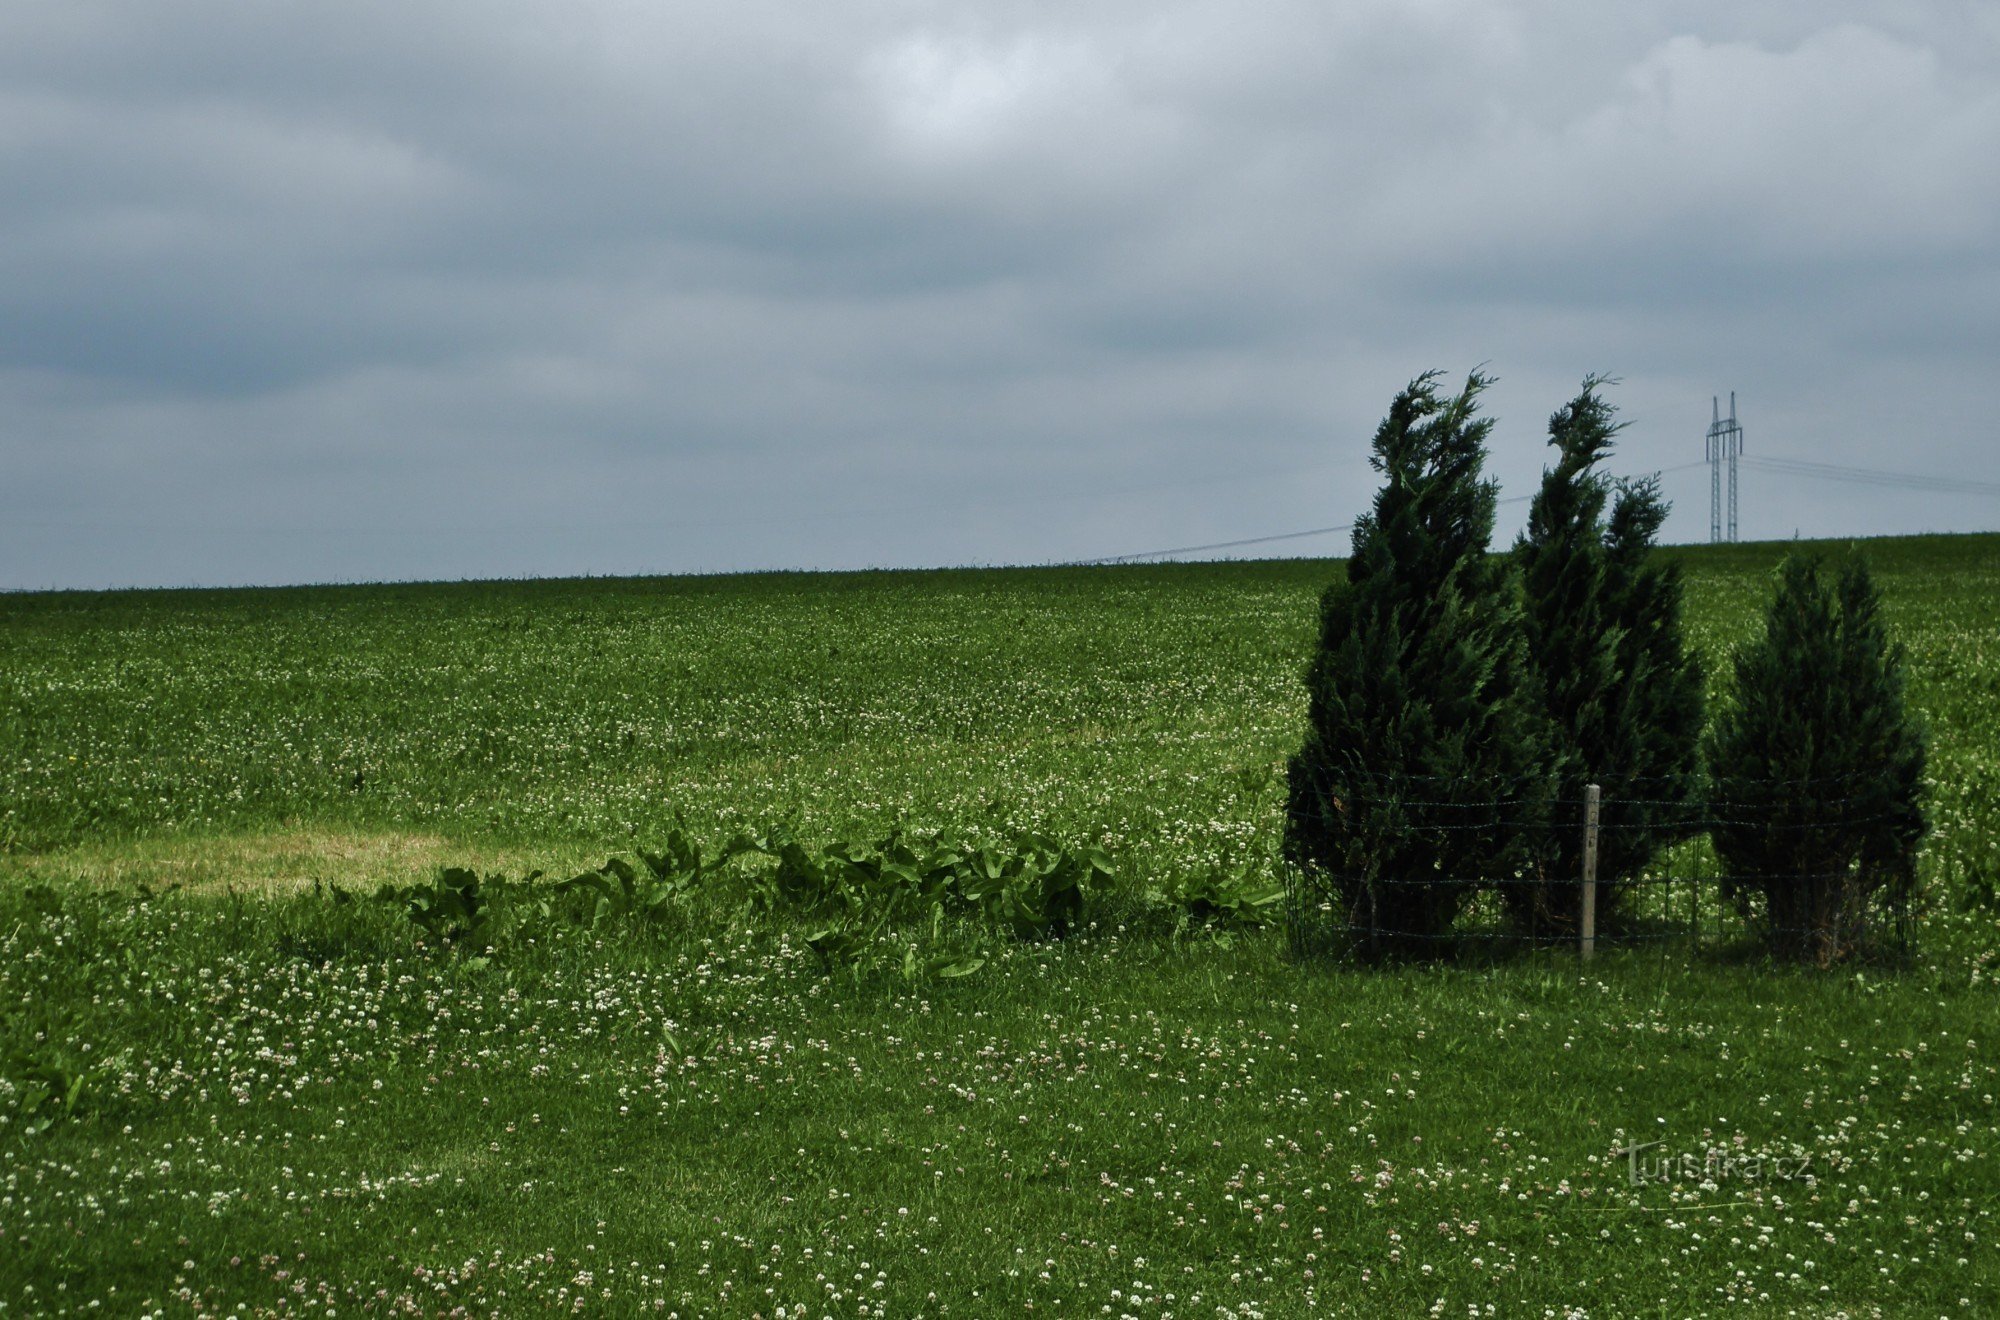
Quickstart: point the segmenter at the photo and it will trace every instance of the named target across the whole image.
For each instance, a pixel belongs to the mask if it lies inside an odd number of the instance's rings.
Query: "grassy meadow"
[[[1558,949],[1383,970],[1293,963],[1277,928],[1192,921],[1186,895],[1215,876],[1249,887],[1274,881],[1283,762],[1302,732],[1304,663],[1331,561],[0,596],[0,1314],[480,1314],[1270,1316],[1340,1313],[1671,1315],[1728,1308],[1792,1315],[1985,1315],[2000,1309],[2000,991],[2000,535],[1867,543],[1932,741],[1928,899],[1913,959],[1825,973],[1769,966],[1729,936],[1607,949],[1587,969]],[[1115,877],[1063,939],[1017,939],[966,912],[884,931],[867,961],[830,959],[818,920],[760,897],[751,856],[592,924],[535,902],[546,882],[677,837],[704,845],[777,828],[812,844],[942,831],[972,847],[1038,836],[1110,857]],[[1685,548],[1692,635],[1719,681],[1730,646],[1753,629],[1782,545]],[[445,866],[505,877],[476,957],[410,920],[407,898]]]

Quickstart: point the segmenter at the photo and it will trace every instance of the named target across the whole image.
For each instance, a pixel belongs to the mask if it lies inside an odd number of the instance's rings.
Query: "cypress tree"
[[[1703,798],[1701,743],[1707,712],[1705,675],[1698,655],[1687,646],[1683,623],[1684,587],[1680,565],[1655,553],[1656,537],[1669,511],[1654,477],[1620,483],[1607,531],[1610,615],[1619,637],[1617,667],[1623,679],[1611,723],[1618,736],[1607,744],[1600,784],[1615,799],[1610,830],[1600,836],[1600,868],[1617,882],[1640,875],[1668,844],[1696,835]],[[1620,915],[1614,890],[1613,919]]]
[[[1524,624],[1530,661],[1539,678],[1550,722],[1561,812],[1547,840],[1545,872],[1506,890],[1509,908],[1529,928],[1557,935],[1573,932],[1579,920],[1582,837],[1578,827],[1586,784],[1599,783],[1605,799],[1597,875],[1600,922],[1615,927],[1624,915],[1632,883],[1668,842],[1685,834],[1696,792],[1703,699],[1701,672],[1682,640],[1680,571],[1651,553],[1667,510],[1654,481],[1614,483],[1598,470],[1622,427],[1601,391],[1608,379],[1591,375],[1577,396],[1549,418],[1549,443],[1558,453],[1531,505],[1528,525],[1513,549],[1524,583]]]
[[[1455,396],[1443,395],[1432,371],[1399,392],[1374,438],[1372,464],[1385,480],[1370,513],[1357,522],[1344,580],[1330,585],[1321,601],[1319,646],[1307,669],[1308,725],[1303,746],[1289,763],[1286,850],[1368,953],[1432,955],[1443,950],[1457,916],[1478,888],[1516,878],[1533,865],[1535,825],[1547,794],[1547,736],[1525,658],[1518,584],[1507,561],[1489,555],[1496,487],[1481,476],[1490,422],[1475,415],[1489,378],[1475,371]]]
[[[1899,907],[1914,893],[1917,850],[1927,827],[1922,798],[1925,736],[1904,702],[1904,648],[1891,644],[1880,615],[1880,598],[1863,560],[1851,555],[1833,583],[1824,582],[1818,557],[1794,550],[1781,565],[1762,635],[1737,649],[1733,696],[1711,731],[1708,752],[1714,787],[1712,838],[1725,873],[1725,891],[1755,918],[1774,953],[1829,964],[1856,950],[1883,905]]]

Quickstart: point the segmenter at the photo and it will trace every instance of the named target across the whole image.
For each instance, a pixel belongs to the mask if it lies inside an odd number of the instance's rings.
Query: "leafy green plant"
[[[671,1026],[663,1025],[660,1032],[663,1045],[670,1056],[682,1061],[695,1061],[715,1057],[726,1036],[722,1027],[713,1025],[701,1028],[684,1027],[677,1033]]]
[[[834,901],[838,895],[838,886],[818,857],[803,844],[780,831],[764,836],[739,836],[734,845],[745,852],[759,853],[771,859],[774,865],[755,874],[751,890],[752,901],[763,911],[773,911],[786,906],[812,911],[820,909]]]
[[[1260,880],[1252,867],[1231,868],[1219,865],[1207,872],[1181,881],[1169,891],[1169,900],[1191,925],[1216,929],[1242,929],[1262,926],[1280,917],[1285,893],[1281,884]]]
[[[686,889],[677,876],[665,876],[650,867],[642,871],[623,858],[614,856],[597,868],[566,880],[553,887],[556,895],[581,898],[580,923],[597,929],[624,923],[643,924],[657,920]]]
[[[815,949],[848,950],[883,933],[927,921],[935,930],[949,913],[973,914],[1020,939],[1060,938],[1082,920],[1094,891],[1114,877],[1114,865],[1102,849],[1067,847],[1043,836],[1024,836],[1008,844],[966,848],[944,838],[911,839],[897,832],[880,841],[842,840],[814,850],[781,832],[741,842],[740,849],[766,855],[771,863],[751,880],[754,899],[766,911],[787,908],[836,919],[814,932]]]
[[[667,835],[659,851],[639,850],[637,855],[655,883],[677,895],[689,892],[698,886],[711,868],[705,862],[701,846],[683,827],[677,827]],[[716,865],[724,863],[729,859],[725,856],[717,860]]]
[[[823,970],[829,973],[844,969],[858,973],[869,943],[868,936],[856,923],[849,921],[823,927],[805,935],[805,943],[820,960]]]
[[[643,926],[658,922],[673,905],[695,891],[735,856],[739,846],[732,844],[713,859],[706,858],[700,844],[681,826],[669,832],[657,851],[638,849],[635,862],[615,854],[599,866],[539,891],[533,904],[537,915],[548,920],[565,913],[582,925],[598,928],[629,924]],[[539,872],[528,877],[521,887],[531,890]]]
[[[23,903],[36,915],[45,919],[61,915],[66,907],[62,894],[50,885],[42,883],[30,883],[17,890]]]
[[[386,885],[378,897],[401,904],[410,920],[427,934],[439,946],[459,953],[471,950],[482,956],[491,945],[494,922],[493,893],[505,885],[504,877],[496,875],[483,879],[469,868],[443,868],[433,881],[400,889]]]
[[[1098,848],[1068,848],[1042,837],[1028,837],[1006,852],[986,847],[971,852],[963,860],[957,887],[964,898],[982,911],[990,922],[1024,940],[1060,938],[1081,922],[1094,890],[1116,875],[1110,859]]]
[[[925,958],[920,958],[914,945],[906,949],[903,971],[907,981],[933,980],[944,981],[959,979],[971,975],[986,965],[989,959],[986,955],[965,951],[946,952]]]
[[[88,1090],[96,1069],[49,1051],[17,1052],[9,1059],[5,1072],[15,1091],[15,1111],[23,1132],[32,1136],[41,1135],[60,1123],[75,1116],[80,1102]]]

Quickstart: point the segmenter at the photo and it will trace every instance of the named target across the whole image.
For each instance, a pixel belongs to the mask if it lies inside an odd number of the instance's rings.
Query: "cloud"
[[[416,10],[363,0],[336,10],[209,0],[168,7],[22,0],[0,24],[0,560],[10,585],[1039,560],[1255,535],[1341,521],[1368,499],[1365,440],[1393,388],[1426,366],[1497,368],[1495,472],[1517,488],[1540,468],[1542,419],[1588,369],[1620,373],[1633,465],[1671,467],[1696,450],[1711,391],[1742,390],[1753,446],[1865,464],[1920,395],[1927,424],[1879,466],[1950,473],[1991,447],[1979,372],[2000,347],[2000,174],[2000,29],[1978,5],[1470,3],[910,4],[460,0]],[[1970,497],[1915,505],[1802,485],[1745,504],[1753,535],[1991,525],[1997,511]],[[1669,531],[1705,533],[1696,504]]]

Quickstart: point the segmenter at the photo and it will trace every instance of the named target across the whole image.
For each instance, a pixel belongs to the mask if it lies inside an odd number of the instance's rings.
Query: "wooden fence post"
[[[1594,957],[1596,934],[1597,876],[1600,786],[1594,782],[1586,787],[1582,872],[1580,939],[1580,953],[1582,961],[1589,961]]]

